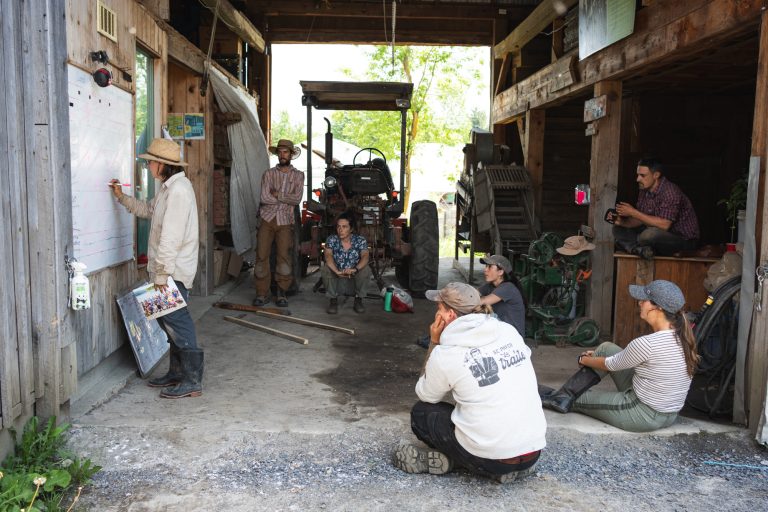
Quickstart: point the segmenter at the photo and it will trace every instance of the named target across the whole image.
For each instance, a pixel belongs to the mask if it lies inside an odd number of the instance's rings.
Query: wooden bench
[[[708,294],[703,283],[710,266],[718,260],[713,258],[690,258],[656,257],[651,260],[645,260],[633,255],[622,253],[615,253],[616,275],[615,283],[613,337],[614,343],[624,347],[634,338],[652,332],[647,323],[640,318],[637,301],[628,294],[629,284],[646,284],[657,279],[672,281],[680,287],[686,299],[685,311],[698,311],[704,303]]]

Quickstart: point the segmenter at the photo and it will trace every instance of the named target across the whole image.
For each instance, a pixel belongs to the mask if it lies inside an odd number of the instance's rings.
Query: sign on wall
[[[131,94],[115,86],[99,87],[90,74],[68,64],[68,86],[69,102],[73,233],[74,257],[86,265],[88,273],[132,259],[134,255],[134,220],[132,215],[116,201],[108,185],[113,177],[130,186],[122,188],[124,193],[132,195],[133,171],[133,131],[132,98]]]
[[[581,60],[633,33],[635,14],[635,0],[579,0],[579,59]]]

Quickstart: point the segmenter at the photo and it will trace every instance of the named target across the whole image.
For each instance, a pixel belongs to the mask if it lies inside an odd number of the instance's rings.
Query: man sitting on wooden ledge
[[[636,180],[639,186],[639,193],[636,207],[624,202],[617,203],[615,213],[611,210],[606,215],[606,220],[614,223],[613,232],[617,248],[650,260],[654,255],[669,256],[676,252],[696,249],[699,236],[699,227],[697,217],[689,199],[678,186],[671,182],[662,175],[663,168],[659,160],[654,158],[645,158],[638,162]]]

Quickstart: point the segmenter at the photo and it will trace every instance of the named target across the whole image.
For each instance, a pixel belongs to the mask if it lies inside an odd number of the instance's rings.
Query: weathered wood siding
[[[213,152],[213,90],[209,83],[205,98],[199,94],[201,77],[193,72],[174,64],[168,64],[168,113],[205,113],[205,140],[185,140],[184,149],[184,157],[188,165],[186,172],[194,187],[197,203],[200,234],[200,245],[198,269],[192,293],[205,296],[213,292],[213,242],[212,201]]]
[[[0,254],[4,263],[0,276],[3,282],[0,292],[0,415],[0,457],[11,448],[7,428],[19,428],[33,413],[44,417],[66,413],[66,407],[62,408],[75,384],[76,375],[72,363],[76,357],[71,334],[71,316],[66,308],[66,275],[63,258],[71,249],[72,229],[71,225],[70,182],[65,61],[65,25],[63,4],[51,1],[27,2],[0,0],[0,36],[3,65],[0,69],[0,80],[7,85],[0,93],[0,156],[4,170],[0,175],[0,236],[4,236]]]

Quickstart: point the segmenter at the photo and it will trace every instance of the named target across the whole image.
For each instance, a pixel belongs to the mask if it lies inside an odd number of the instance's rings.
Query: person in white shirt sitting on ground
[[[646,432],[669,426],[674,422],[683,406],[699,359],[691,327],[682,310],[685,303],[684,295],[676,284],[663,280],[657,280],[645,285],[629,285],[629,294],[639,301],[639,316],[652,327],[653,333],[633,339],[624,349],[612,343],[603,343],[593,351],[584,351],[578,361],[581,368],[556,392],[542,386],[539,390],[543,406],[565,414],[573,410],[596,418],[624,430],[636,432]],[[588,390],[609,373],[619,391],[606,391]]]

